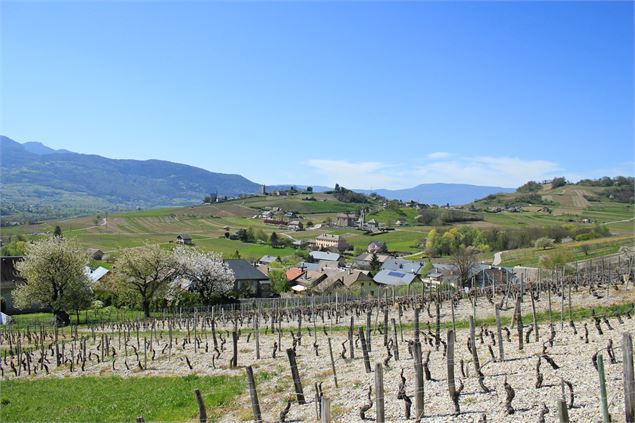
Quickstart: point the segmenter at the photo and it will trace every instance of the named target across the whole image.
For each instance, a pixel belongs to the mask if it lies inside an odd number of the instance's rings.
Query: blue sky
[[[634,173],[633,66],[633,2],[157,2],[1,2],[1,113],[0,132],[20,142],[39,141],[49,146],[117,158],[164,159],[198,166],[213,171],[241,174],[257,182],[331,185],[336,182],[354,188],[403,188],[426,182],[458,182],[515,187],[527,180],[563,175],[572,179]]]

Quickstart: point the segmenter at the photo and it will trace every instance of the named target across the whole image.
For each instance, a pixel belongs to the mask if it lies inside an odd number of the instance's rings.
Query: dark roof
[[[186,239],[192,240],[191,239],[193,238],[188,234],[185,233],[177,235],[177,238]]]
[[[235,280],[268,280],[269,278],[263,273],[256,268],[244,259],[231,259],[225,261],[233,272]]]

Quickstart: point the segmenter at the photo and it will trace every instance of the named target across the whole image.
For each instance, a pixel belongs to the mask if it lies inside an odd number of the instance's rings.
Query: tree
[[[54,229],[53,236],[58,237],[62,237],[62,230],[60,226],[58,225],[56,225]]]
[[[435,246],[438,234],[437,229],[433,229],[428,232],[428,234],[426,238],[425,248],[429,255],[435,255],[436,253]]]
[[[537,249],[541,249],[545,250],[548,248],[553,246],[553,240],[547,237],[542,237],[537,239],[536,239],[534,243],[534,247]]]
[[[313,193],[313,187],[309,186],[306,188],[307,193],[308,192],[309,193]]]
[[[561,268],[571,261],[571,254],[567,251],[561,251],[559,252],[539,257],[539,265],[544,268],[550,269],[554,269]]]
[[[271,236],[270,237],[270,243],[273,248],[277,248],[279,244],[279,238],[276,232],[272,232]]]
[[[161,293],[167,291],[169,284],[178,274],[178,269],[173,255],[169,252],[162,249],[157,245],[147,245],[139,248],[124,250],[115,262],[114,270],[121,288],[136,296],[141,303],[145,316],[150,317],[150,303]]]
[[[273,270],[268,274],[271,280],[272,286],[272,291],[279,295],[289,290],[289,283],[287,278],[285,272],[278,270]]]
[[[371,273],[376,274],[381,268],[381,263],[378,258],[377,254],[373,252],[370,263],[370,269]]]
[[[581,253],[582,252],[583,252],[585,256],[589,256],[588,255],[590,249],[590,246],[586,244],[584,244],[580,246]]]
[[[187,279],[191,282],[190,288],[199,295],[202,303],[206,305],[212,304],[215,299],[231,290],[234,285],[234,274],[227,264],[223,262],[222,257],[216,253],[201,252],[195,248],[178,247],[174,252],[175,261],[178,267],[180,277]]]
[[[554,189],[559,187],[564,186],[567,184],[566,178],[564,177],[556,177],[552,179],[551,184],[551,188]]]
[[[338,191],[339,193],[341,189],[339,184],[337,183],[336,182],[334,190],[337,194]]]
[[[460,284],[465,285],[469,278],[472,271],[477,265],[475,249],[471,247],[460,247],[453,253],[451,262],[456,268],[458,273]]]
[[[43,239],[27,245],[24,259],[16,264],[16,268],[27,282],[15,289],[13,293],[14,302],[19,309],[38,304],[48,307],[54,312],[56,325],[68,325],[70,321],[67,310],[77,310],[85,304],[86,298],[90,298],[91,294],[88,277],[85,272],[85,267],[88,262],[88,256],[84,250],[74,243],[63,238],[57,236]]]

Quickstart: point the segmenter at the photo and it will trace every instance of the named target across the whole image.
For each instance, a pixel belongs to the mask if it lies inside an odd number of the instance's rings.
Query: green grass
[[[137,416],[143,416],[146,421],[183,421],[192,420],[198,416],[198,410],[194,392],[197,387],[201,391],[210,417],[215,420],[234,405],[234,398],[246,389],[244,378],[236,376],[223,376],[201,377],[192,375],[185,377],[134,377],[125,379],[118,377],[89,377],[49,378],[33,380],[14,380],[4,381],[0,384],[1,392],[0,420],[4,422],[49,422],[53,421],[66,422],[111,422],[134,421]]]
[[[549,256],[561,253],[567,253],[571,255],[571,261],[573,262],[617,253],[622,246],[634,246],[635,240],[632,235],[628,236],[604,238],[581,242],[572,242],[564,244],[560,244],[553,248],[545,250],[532,248],[526,248],[503,252],[501,265],[506,266],[515,266],[519,265],[528,266],[535,266],[539,265],[541,256]],[[588,254],[585,254],[581,249],[582,244],[589,247]]]

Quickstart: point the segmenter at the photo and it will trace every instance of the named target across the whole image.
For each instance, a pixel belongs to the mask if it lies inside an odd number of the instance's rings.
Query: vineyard
[[[530,283],[505,281],[498,284],[456,291],[448,287],[420,285],[420,291],[407,296],[396,296],[389,288],[376,298],[325,296],[263,300],[196,310],[165,310],[160,317],[143,320],[107,320],[94,324],[57,328],[41,325],[5,328],[0,335],[1,367],[3,394],[11,395],[11,381],[60,378],[80,380],[82,376],[137,378],[160,376],[170,377],[187,375],[239,377],[247,383],[230,408],[221,416],[204,400],[201,391],[191,392],[191,417],[206,421],[208,417],[225,421],[448,421],[634,421],[635,395],[631,333],[635,330],[635,296],[631,261],[607,269],[604,265],[565,274],[556,271]],[[3,403],[0,413],[3,421],[12,420],[11,405]],[[140,412],[127,417],[129,421],[145,421]]]

